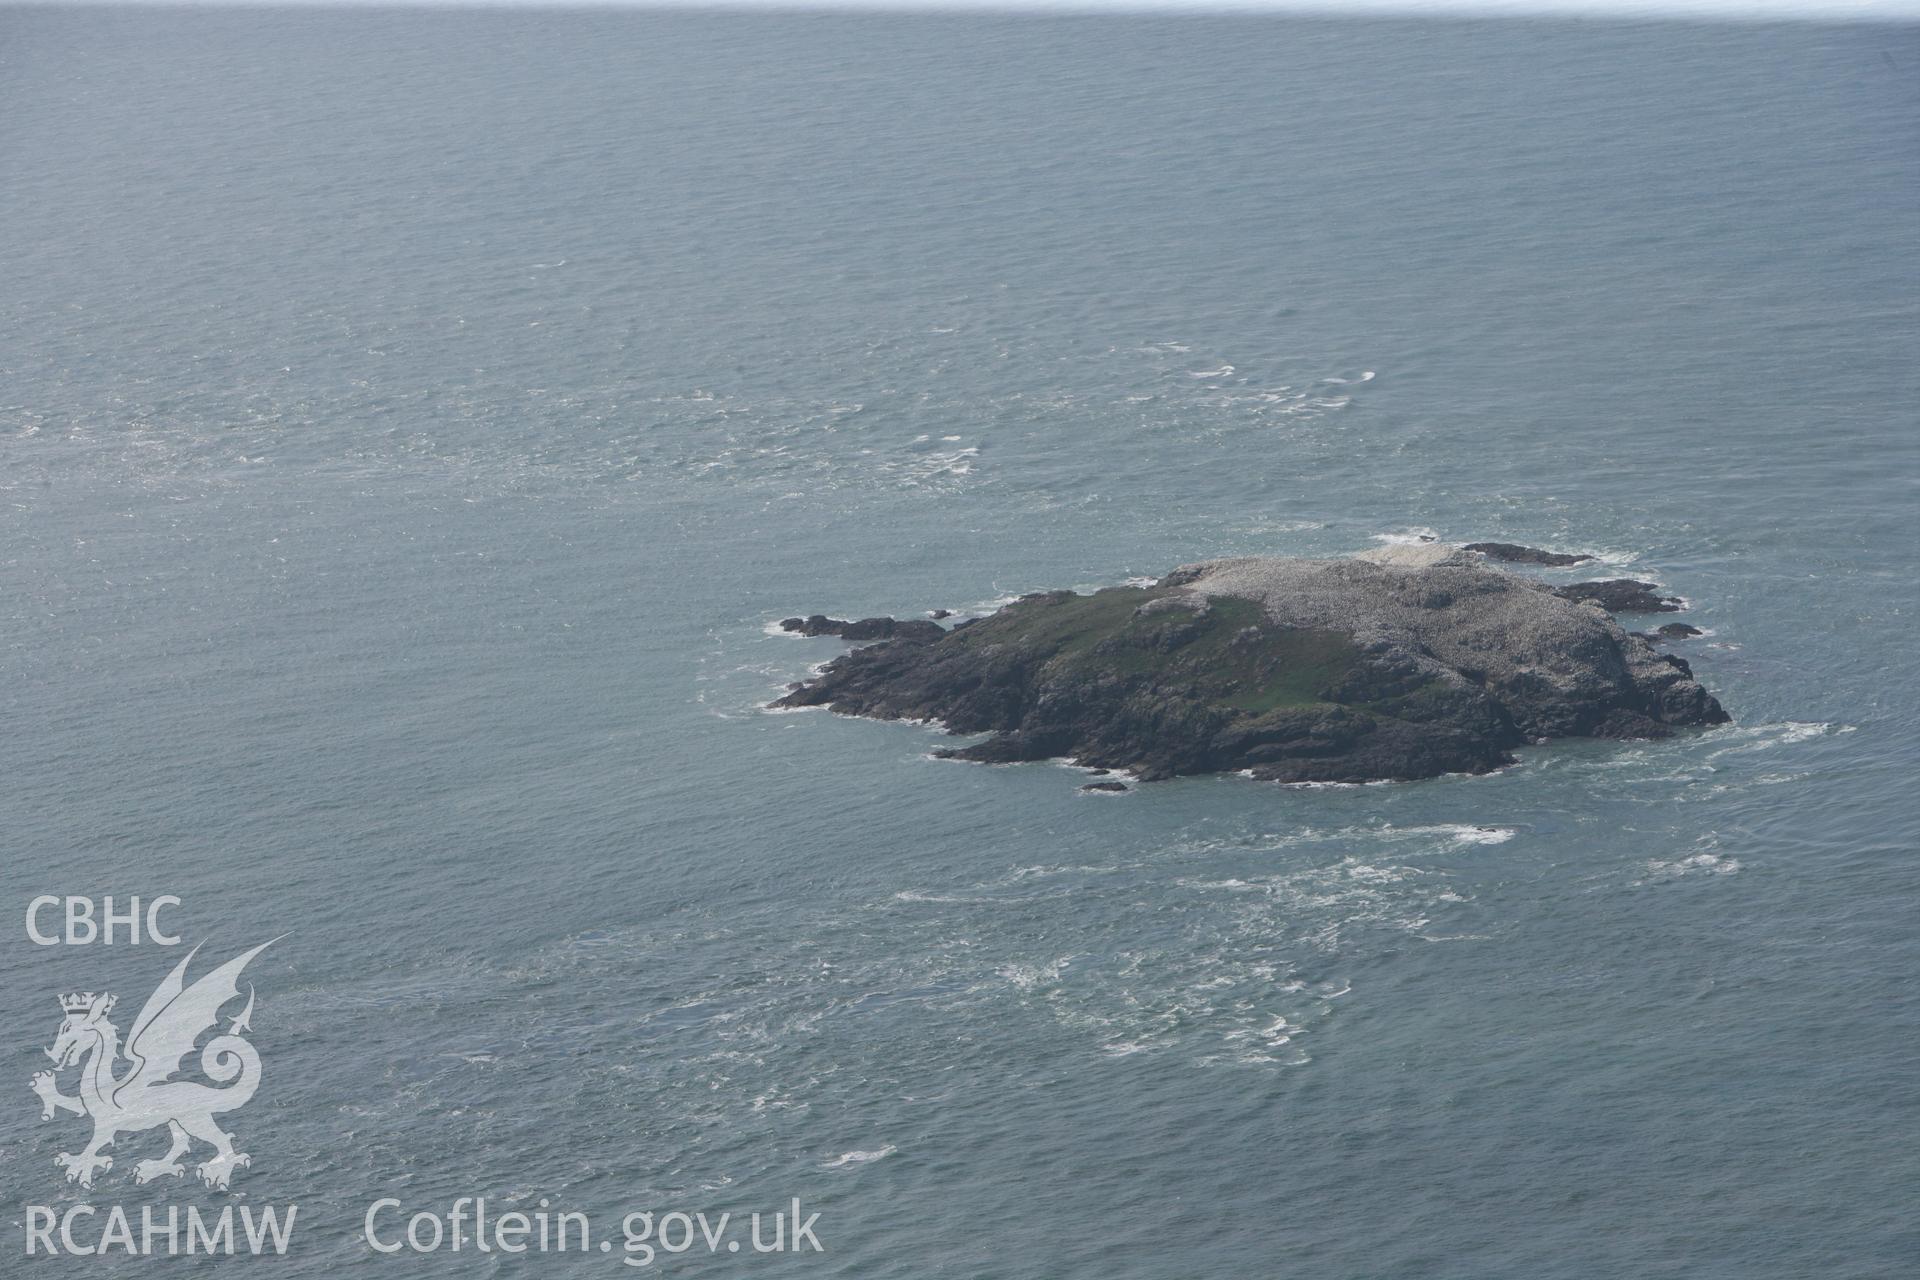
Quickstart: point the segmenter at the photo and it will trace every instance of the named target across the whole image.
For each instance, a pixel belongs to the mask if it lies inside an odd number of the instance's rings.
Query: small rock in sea
[[[779,625],[785,631],[809,637],[830,635],[839,636],[848,624],[845,620],[832,619],[823,614],[815,614],[804,618],[794,617],[783,619]]]
[[[1124,783],[1113,781],[1085,783],[1079,789],[1086,792],[1124,792],[1130,789]]]
[[[1628,579],[1614,579],[1583,582],[1555,588],[1554,594],[1576,603],[1595,602],[1611,613],[1651,613],[1680,611],[1685,603],[1678,597],[1666,597],[1658,594],[1657,584]]]
[[[803,618],[794,617],[782,620],[780,625],[783,630],[808,637],[835,636],[851,641],[877,641],[897,639],[922,642],[938,639],[947,632],[936,623],[923,620],[900,621],[889,617],[873,617],[852,621],[831,618],[821,613]]]
[[[1689,624],[1676,622],[1665,624],[1657,629],[1657,633],[1660,637],[1668,639],[1680,639],[1694,637],[1705,634],[1703,630]]]
[[[1508,562],[1537,564],[1549,566],[1568,566],[1594,560],[1593,556],[1586,554],[1557,553],[1510,543],[1496,542],[1479,542],[1466,544],[1464,549],[1485,555],[1491,559]]]
[[[953,611],[943,608],[936,608],[929,611],[929,617],[937,621],[953,616]]]

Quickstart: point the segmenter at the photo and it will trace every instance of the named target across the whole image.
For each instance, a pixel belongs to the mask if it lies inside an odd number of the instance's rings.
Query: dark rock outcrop
[[[1680,727],[1724,722],[1728,716],[1681,662],[1624,631],[1608,613],[1444,546],[1391,549],[1347,560],[1239,559],[1184,566],[1152,586],[1038,593],[933,639],[906,635],[848,652],[777,702],[784,707],[825,706],[841,714],[938,721],[955,734],[991,734],[984,741],[940,754],[995,763],[1066,757],[1093,767],[1131,770],[1142,781],[1232,769],[1286,782],[1351,782],[1485,772],[1511,762],[1516,745],[1560,737],[1654,738]]]
[[[1684,601],[1677,597],[1659,596],[1657,584],[1630,579],[1612,579],[1577,583],[1555,588],[1555,593],[1564,599],[1577,602],[1593,601],[1611,613],[1643,613],[1676,612],[1684,608]]]
[[[1099,792],[1116,793],[1125,792],[1129,790],[1126,784],[1114,781],[1084,783],[1079,789],[1084,792]]]
[[[1481,553],[1491,559],[1507,562],[1536,564],[1555,567],[1575,565],[1593,560],[1593,556],[1585,554],[1557,553],[1510,543],[1496,542],[1478,542],[1465,545],[1464,550]]]
[[[851,621],[830,618],[820,613],[805,618],[795,617],[784,619],[779,624],[782,630],[808,637],[833,636],[856,642],[869,642],[895,639],[922,642],[937,640],[947,632],[931,620],[898,620],[888,617],[874,617]]]
[[[1655,643],[1661,643],[1690,638],[1706,634],[1703,630],[1685,623],[1667,623],[1649,632],[1635,632],[1634,634]]]

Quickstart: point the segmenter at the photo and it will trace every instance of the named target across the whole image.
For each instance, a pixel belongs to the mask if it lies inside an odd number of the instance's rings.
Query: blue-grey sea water
[[[577,1208],[608,1228],[628,1210],[817,1210],[821,1255],[659,1256],[675,1275],[1824,1280],[1911,1275],[1920,1255],[1916,1074],[1916,419],[1920,382],[1920,39],[1914,28],[1509,22],[2,9],[0,23],[0,1273],[145,1274],[142,1261],[23,1258],[29,1206],[299,1205],[295,1244],[275,1275],[615,1276],[627,1254],[378,1256],[360,1238],[369,1202]],[[974,609],[1031,589],[1111,583],[1224,553],[1341,554],[1424,533],[1582,550],[1686,597],[1704,636],[1681,649],[1735,723],[1669,742],[1551,745],[1496,776],[1317,790],[1206,777],[1090,796],[1065,767],[937,763],[934,729],[761,710],[839,645],[770,633],[780,616]],[[217,958],[286,932],[248,971],[264,1083],[230,1125],[254,1160],[226,1192],[130,1175],[164,1140],[130,1135],[90,1192],[60,1180],[81,1121],[41,1121],[28,1087],[72,989],[115,990],[129,1017],[180,950],[34,945],[21,924],[32,895],[179,895],[163,922]]]

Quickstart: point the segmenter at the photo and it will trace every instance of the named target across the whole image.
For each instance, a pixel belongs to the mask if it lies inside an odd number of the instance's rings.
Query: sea
[[[0,1273],[146,1275],[152,1258],[46,1256],[42,1210],[94,1243],[110,1211],[298,1207],[287,1255],[232,1260],[282,1277],[736,1275],[1023,1280],[1647,1280],[1910,1277],[1920,1260],[1916,551],[1920,549],[1920,27],[1509,19],[22,7],[0,20]],[[1091,794],[1065,763],[988,767],[935,760],[939,729],[765,708],[842,646],[780,633],[782,616],[982,612],[1032,589],[1097,587],[1231,554],[1340,555],[1419,539],[1501,539],[1598,557],[1545,576],[1657,580],[1707,634],[1677,646],[1734,722],[1667,741],[1540,745],[1492,776],[1295,789],[1224,775]],[[32,1096],[70,992],[115,992],[120,1033],[195,943],[186,982],[272,938],[237,981],[262,1067],[255,1100],[220,1119],[251,1159],[221,1192],[185,1175],[135,1181],[165,1133],[122,1133],[90,1189],[62,1177],[88,1128]],[[403,1240],[460,1201],[591,1217],[590,1248],[515,1254]],[[165,939],[86,937],[137,896]],[[734,1245],[798,1203],[781,1255]],[[715,1249],[670,1215],[735,1216]]]

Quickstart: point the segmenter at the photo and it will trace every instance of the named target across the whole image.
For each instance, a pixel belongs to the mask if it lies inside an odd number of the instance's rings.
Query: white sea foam
[[[1342,868],[1349,879],[1368,884],[1393,884],[1423,874],[1414,868],[1399,866],[1378,867],[1349,860]]]
[[[1070,875],[1100,875],[1113,874],[1119,870],[1118,866],[1098,865],[1034,865],[1016,868],[1007,873],[1002,879],[1010,884],[1030,879]]]
[[[1256,1039],[1275,1046],[1290,1043],[1292,1027],[1285,1017],[1274,1015],[1266,1025],[1261,1027],[1245,1027],[1226,1033],[1223,1038],[1229,1042]]]
[[[1651,860],[1646,864],[1647,878],[1636,882],[1642,885],[1663,882],[1685,877],[1701,875],[1720,876],[1735,874],[1742,868],[1738,859],[1711,852],[1700,852],[1684,858],[1669,860]]]
[[[892,895],[896,901],[915,903],[942,904],[982,904],[988,902],[987,898],[975,896],[951,895],[934,894],[915,890],[901,890]]]
[[[1713,737],[1734,743],[1709,753],[1706,759],[1710,763],[1728,756],[1745,754],[1809,741],[1830,735],[1837,735],[1855,732],[1857,726],[1824,722],[1800,722],[1788,721],[1742,726],[1732,726],[1715,731]]]
[[[1421,545],[1432,543],[1439,540],[1440,536],[1436,530],[1417,526],[1402,530],[1378,533],[1371,535],[1371,540],[1392,546]]]
[[[980,453],[979,446],[969,446],[947,452],[930,454],[905,467],[902,483],[911,486],[928,485],[947,477],[963,477],[972,473],[973,461]]]
[[[1307,837],[1317,840],[1348,841],[1358,839],[1413,840],[1427,841],[1439,836],[1451,843],[1477,845],[1495,845],[1507,842],[1518,834],[1518,829],[1480,824],[1428,824],[1402,827],[1387,823],[1348,827],[1323,834],[1307,831]]]
[[[895,1153],[897,1149],[895,1145],[889,1144],[876,1149],[848,1151],[820,1166],[825,1169],[832,1169],[874,1162],[885,1158]]]
[[[1601,548],[1578,548],[1577,553],[1591,555],[1595,562],[1606,565],[1623,566],[1637,563],[1642,555],[1638,551]],[[1649,571],[1644,571],[1648,577],[1655,576]],[[1577,569],[1585,566],[1569,566]]]
[[[1460,825],[1441,828],[1457,843],[1477,845],[1495,845],[1504,843],[1513,838],[1518,832],[1514,829],[1497,827]]]
[[[1074,957],[1069,955],[1060,957],[1046,964],[1013,964],[1000,967],[995,972],[1022,991],[1028,991],[1039,985],[1058,981],[1065,969],[1071,965]]]

